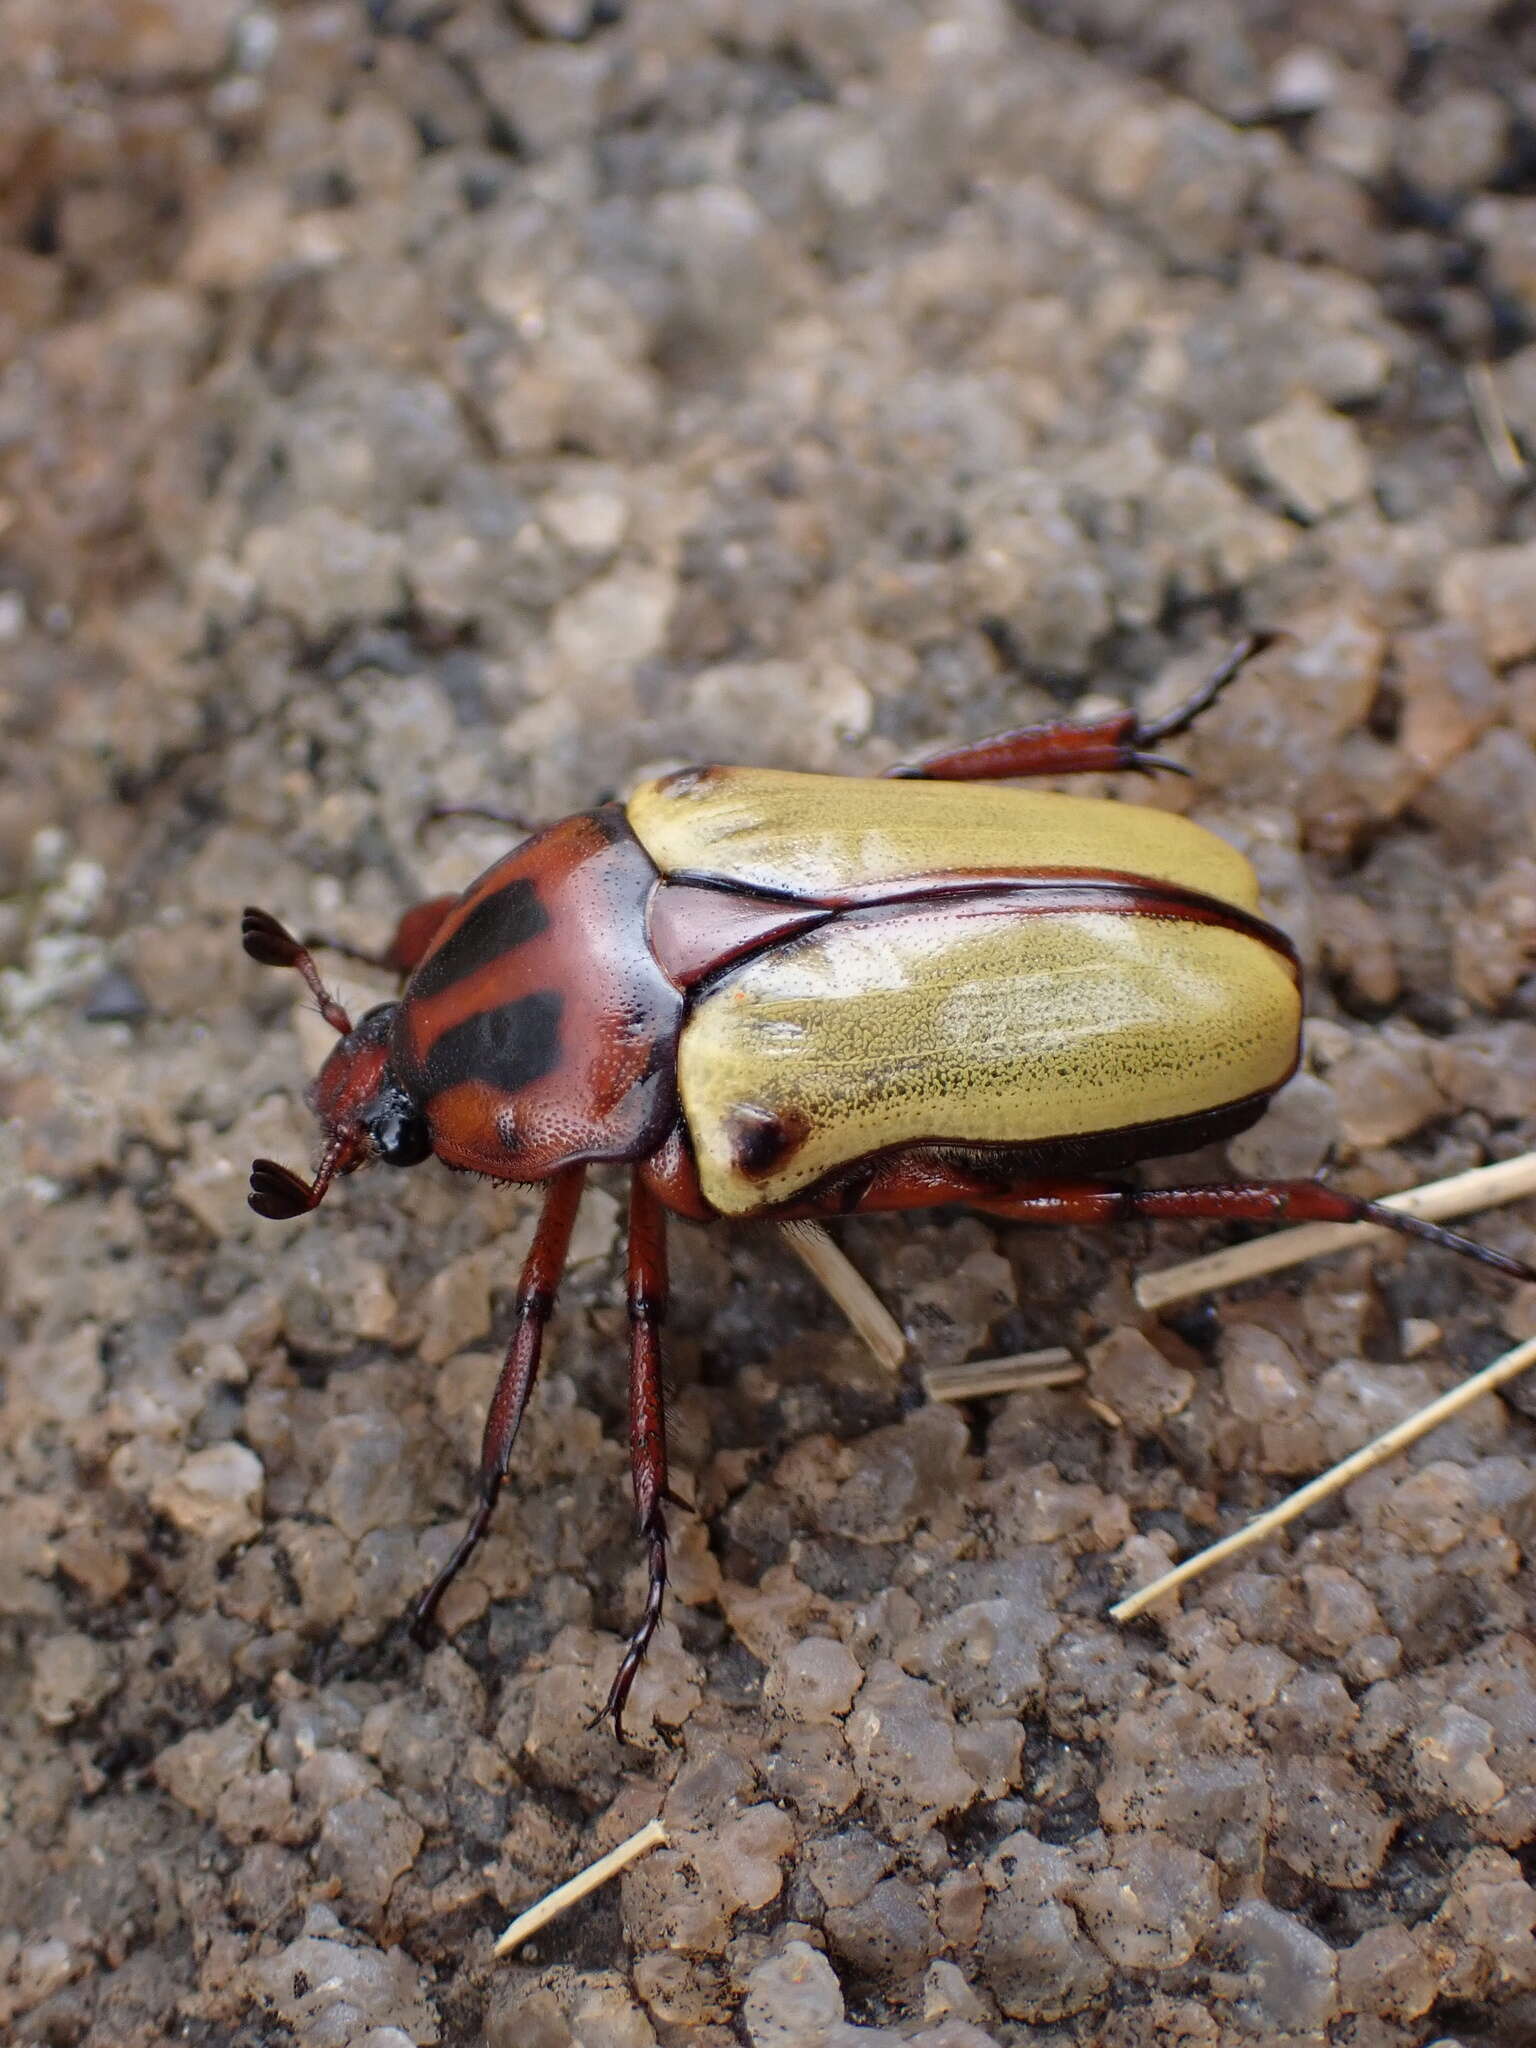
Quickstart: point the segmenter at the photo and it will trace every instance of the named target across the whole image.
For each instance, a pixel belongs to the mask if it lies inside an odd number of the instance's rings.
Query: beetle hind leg
[[[1281,636],[1255,633],[1237,644],[1206,680],[1185,702],[1159,720],[1143,722],[1134,710],[1124,710],[1092,722],[1050,722],[1019,728],[983,739],[886,771],[896,778],[959,781],[1011,779],[1082,772],[1153,771],[1189,772],[1182,764],[1156,752],[1157,743],[1181,734],[1210,706],[1249,662]]]
[[[1477,1261],[1522,1282],[1536,1278],[1530,1265],[1483,1243],[1402,1210],[1355,1197],[1313,1181],[1215,1185],[1202,1187],[1136,1190],[1131,1197],[1134,1214],[1147,1217],[1172,1216],[1294,1223],[1311,1222],[1370,1223]]]
[[[617,1737],[624,1740],[623,1715],[633,1684],[661,1617],[667,1581],[667,1530],[663,1505],[669,1498],[664,1393],[661,1372],[661,1327],[665,1315],[668,1284],[664,1209],[637,1172],[632,1178],[628,1246],[628,1308],[631,1330],[629,1385],[632,1478],[638,1529],[648,1549],[649,1580],[645,1611],[627,1646],[598,1719],[611,1718]]]
[[[441,1599],[486,1535],[506,1473],[521,1421],[536,1380],[544,1334],[565,1262],[585,1177],[585,1167],[577,1165],[552,1178],[520,1279],[516,1304],[517,1322],[488,1411],[482,1441],[479,1499],[468,1526],[445,1565],[416,1604],[411,1621],[412,1639],[424,1644]]]
[[[1028,1177],[1011,1183],[975,1167],[918,1150],[881,1161],[864,1181],[852,1188],[832,1189],[773,1211],[776,1219],[904,1210],[954,1203],[1013,1221],[1072,1227],[1104,1226],[1134,1219],[1179,1218],[1281,1224],[1313,1222],[1372,1224],[1458,1254],[1525,1282],[1536,1278],[1536,1269],[1498,1250],[1411,1214],[1335,1190],[1318,1181],[1238,1182],[1146,1189],[1086,1179]]]
[[[424,957],[445,917],[460,899],[456,895],[447,894],[426,900],[407,909],[401,916],[389,943],[381,950],[370,950],[320,934],[305,934],[305,947],[322,948],[363,965],[384,970],[404,977],[409,975]]]
[[[1373,1224],[1472,1259],[1519,1280],[1532,1281],[1536,1272],[1523,1261],[1400,1209],[1389,1208],[1312,1181],[1230,1183],[1147,1189],[1111,1186],[1095,1182],[1041,1181],[989,1196],[972,1194],[960,1197],[972,1207],[1013,1220],[1076,1225],[1104,1224],[1134,1218],[1182,1218],[1290,1224],[1314,1222]]]

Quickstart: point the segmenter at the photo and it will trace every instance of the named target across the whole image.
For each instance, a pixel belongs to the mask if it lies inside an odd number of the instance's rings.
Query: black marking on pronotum
[[[547,1076],[559,1063],[562,998],[557,991],[544,990],[481,1011],[444,1031],[433,1045],[427,1063],[431,1095],[464,1083],[476,1081],[512,1094]]]
[[[417,968],[407,988],[411,1000],[432,997],[540,935],[549,927],[549,917],[534,881],[520,876],[474,905],[458,928]]]

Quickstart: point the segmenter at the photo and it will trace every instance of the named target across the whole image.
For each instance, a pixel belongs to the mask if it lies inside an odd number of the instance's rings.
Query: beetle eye
[[[377,1093],[360,1114],[359,1121],[377,1155],[384,1163],[397,1167],[407,1167],[423,1162],[432,1152],[431,1137],[426,1117],[405,1092],[397,1087],[386,1086]]]

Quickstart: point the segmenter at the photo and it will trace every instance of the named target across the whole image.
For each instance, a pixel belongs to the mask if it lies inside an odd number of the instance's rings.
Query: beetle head
[[[249,1205],[265,1218],[288,1219],[318,1206],[333,1179],[377,1158],[396,1167],[417,1164],[431,1154],[432,1144],[426,1118],[395,1077],[389,1065],[389,1036],[398,1005],[390,1002],[370,1010],[354,1028],[346,1011],[324,988],[310,952],[268,913],[247,907],[241,924],[246,954],[262,964],[289,967],[300,973],[338,1038],[307,1096],[325,1132],[325,1145],[313,1183],[270,1160],[258,1159],[252,1166]]]

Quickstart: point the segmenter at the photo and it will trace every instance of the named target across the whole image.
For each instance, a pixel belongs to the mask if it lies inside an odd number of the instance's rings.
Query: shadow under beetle
[[[534,834],[458,895],[411,908],[376,963],[408,976],[401,997],[353,1023],[323,986],[309,950],[264,911],[246,910],[242,938],[252,959],[298,970],[340,1038],[309,1093],[326,1138],[312,1183],[267,1159],[252,1166],[250,1205],[265,1218],[291,1218],[317,1206],[333,1180],[375,1160],[403,1168],[428,1159],[546,1190],[517,1294],[515,1328],[484,1427],[478,1505],[457,1548],[415,1610],[418,1635],[488,1526],[532,1387],[589,1162],[629,1162],[629,1399],[634,1500],[649,1559],[649,1596],[606,1699],[616,1731],[665,1597],[668,1487],[659,1337],[668,1293],[664,1217],[810,1219],[958,1202],[1006,1220],[1084,1226],[1140,1217],[1376,1222],[1530,1280],[1531,1268],[1432,1224],[1311,1182],[1251,1182],[1137,1190],[1088,1177],[1231,1137],[1253,1124],[1298,1063],[1302,1002],[1295,948],[1257,913],[1257,879],[1242,854],[1182,816],[1092,798],[960,785],[1078,771],[1177,768],[1153,751],[1207,708],[1263,641],[1247,641],[1169,717],[1033,725],[937,754],[874,781],[715,765],[686,769]]]

